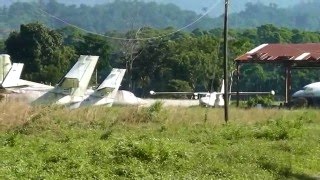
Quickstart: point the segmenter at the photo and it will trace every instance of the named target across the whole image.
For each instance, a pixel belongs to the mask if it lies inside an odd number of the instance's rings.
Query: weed
[[[245,109],[231,109],[230,123],[224,125],[222,109],[202,109],[198,107],[186,108],[171,108],[163,107],[160,102],[148,108],[126,107],[114,107],[110,108],[98,107],[70,110],[59,107],[28,107],[12,104],[7,106],[0,104],[0,137],[1,142],[0,155],[0,179],[30,179],[34,178],[45,179],[287,179],[312,178],[320,172],[319,159],[318,155],[320,151],[319,139],[320,133],[319,129],[320,115],[319,111],[310,109],[305,110]],[[204,113],[208,114],[204,124]],[[9,120],[13,116],[13,122]]]
[[[13,133],[7,137],[4,141],[3,145],[6,146],[12,147],[15,146],[16,142],[17,133]]]
[[[273,173],[280,177],[290,177],[290,176],[293,172],[290,160],[289,161],[286,159],[284,160],[280,159],[276,159],[272,157],[261,156],[258,160],[258,165],[259,163],[260,167]]]
[[[265,124],[258,126],[255,131],[254,136],[257,138],[265,138],[271,140],[284,140],[292,138],[300,135],[303,131],[302,129],[303,123],[300,119],[290,120],[288,120],[281,118],[282,119],[270,120]]]
[[[251,135],[249,130],[245,126],[239,125],[230,124],[226,124],[220,129],[219,133],[224,139],[229,140],[238,140],[243,138],[250,137]]]
[[[100,139],[103,140],[108,140],[112,133],[112,131],[110,130],[108,130],[100,136]]]

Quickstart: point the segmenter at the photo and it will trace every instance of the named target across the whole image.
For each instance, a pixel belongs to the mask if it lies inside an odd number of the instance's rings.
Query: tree
[[[30,80],[34,81],[52,83],[56,83],[59,78],[69,69],[70,63],[70,58],[72,59],[76,58],[74,50],[70,47],[64,47],[62,43],[62,36],[54,30],[51,30],[39,23],[29,23],[31,24],[21,25],[20,32],[12,32],[9,37],[5,42],[5,49],[11,56],[14,61],[21,62],[25,64],[24,73],[24,77]],[[55,72],[49,76],[44,74],[44,72],[50,72],[51,70]]]
[[[222,58],[219,58],[219,40],[216,39],[209,35],[205,35],[193,37],[189,34],[180,34],[178,38],[177,35],[147,42],[140,56],[137,58],[133,68],[134,70],[134,79],[144,85],[142,89],[148,89],[167,90],[173,86],[169,86],[169,81],[174,80],[177,82],[187,82],[189,87],[193,90],[211,90],[210,85],[211,84],[210,79],[218,83],[222,76]],[[215,84],[216,89],[219,84]]]
[[[257,33],[259,40],[260,44],[265,43],[280,43],[281,41],[281,36],[278,28],[271,24],[266,24],[268,25],[263,25],[257,28]]]
[[[0,39],[0,54],[5,53],[5,46],[4,41],[1,41]]]

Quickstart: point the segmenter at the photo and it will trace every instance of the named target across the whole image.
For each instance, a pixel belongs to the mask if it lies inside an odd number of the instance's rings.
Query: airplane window
[[[304,90],[307,91],[313,91],[313,88],[309,87],[304,87]]]

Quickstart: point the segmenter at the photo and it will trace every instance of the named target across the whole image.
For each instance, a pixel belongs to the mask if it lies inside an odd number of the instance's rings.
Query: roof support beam
[[[285,71],[285,103],[286,103],[290,102],[291,98],[290,96],[292,87],[291,82],[291,68],[292,70],[291,64],[285,64],[285,69],[284,67]]]
[[[240,89],[240,83],[239,85],[240,81],[240,63],[237,62],[236,65],[236,106],[239,107],[240,95],[239,93]]]

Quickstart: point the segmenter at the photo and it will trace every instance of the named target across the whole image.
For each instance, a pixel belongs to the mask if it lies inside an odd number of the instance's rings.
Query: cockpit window
[[[304,87],[303,90],[308,92],[313,91],[313,88],[311,87]]]

